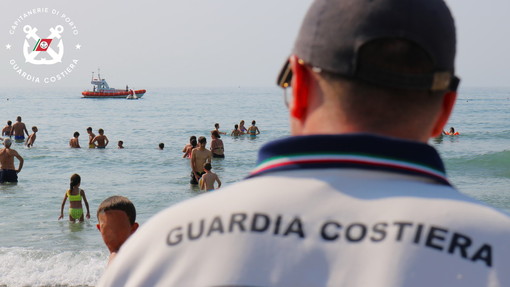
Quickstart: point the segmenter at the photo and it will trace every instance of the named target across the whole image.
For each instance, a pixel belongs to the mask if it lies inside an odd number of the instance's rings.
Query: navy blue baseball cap
[[[445,91],[456,90],[460,80],[454,75],[454,63],[456,48],[456,37],[454,21],[449,9],[443,0],[315,0],[305,16],[294,47],[293,53],[307,64],[318,69],[350,78],[355,78],[375,84],[390,87],[414,90]],[[380,68],[360,66],[358,60],[358,53],[363,45],[380,39],[404,39],[417,45],[427,53],[433,63],[433,71],[425,74],[407,74],[391,72]],[[292,76],[288,60],[280,73],[277,84],[284,88],[289,86]]]

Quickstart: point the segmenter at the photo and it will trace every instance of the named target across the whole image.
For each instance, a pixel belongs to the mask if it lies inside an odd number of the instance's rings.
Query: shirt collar
[[[422,176],[432,179],[441,184],[449,185],[443,163],[436,150],[427,144],[411,141],[366,134],[351,134],[347,135],[325,135],[295,136],[274,141],[263,146],[260,150],[256,168],[251,172],[249,178],[278,171],[309,169],[340,168],[351,168],[388,171],[392,172]]]

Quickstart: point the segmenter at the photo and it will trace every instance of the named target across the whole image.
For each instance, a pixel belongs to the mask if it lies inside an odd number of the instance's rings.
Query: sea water
[[[0,125],[21,115],[29,130],[35,124],[39,129],[34,147],[28,149],[21,144],[12,145],[26,160],[17,185],[0,185],[0,285],[15,286],[94,286],[106,267],[108,252],[96,227],[97,221],[95,213],[100,202],[111,195],[122,195],[131,199],[137,208],[137,220],[141,225],[154,214],[171,205],[204,193],[189,184],[190,165],[188,159],[182,158],[182,149],[191,135],[206,136],[209,142],[214,123],[220,123],[220,130],[228,133],[222,137],[225,147],[226,159],[213,159],[213,171],[217,173],[225,186],[243,179],[255,165],[258,148],[266,142],[289,135],[288,111],[283,102],[281,89],[273,88],[182,88],[150,89],[141,100],[108,99],[81,99],[79,89],[47,89],[43,90],[15,89],[0,91]],[[431,140],[430,144],[437,148],[443,157],[452,183],[464,193],[510,212],[510,148],[510,131],[507,127],[510,104],[510,89],[483,88],[464,88],[460,93],[458,102],[448,126],[454,126],[462,135],[453,137],[447,136]],[[68,222],[68,201],[64,209],[64,219],[59,221],[61,203],[72,173],[79,173],[90,206],[91,218],[81,224]],[[97,129],[103,128],[111,144],[104,150],[88,149],[86,129],[89,125],[97,135]],[[230,137],[230,132],[240,120],[245,120],[247,128],[254,119],[262,133],[254,139],[246,136]],[[82,149],[71,149],[67,145],[75,130],[79,132]],[[116,149],[118,140],[124,141],[125,149]],[[157,149],[160,142],[166,144],[163,150]]]

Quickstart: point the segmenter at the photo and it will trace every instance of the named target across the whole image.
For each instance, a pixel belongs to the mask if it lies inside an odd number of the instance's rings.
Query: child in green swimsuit
[[[84,202],[87,210],[86,217],[88,219],[90,219],[89,205],[87,200],[85,194],[84,190],[80,189],[81,177],[77,174],[72,174],[70,181],[70,188],[65,194],[61,207],[61,214],[58,220],[63,219],[63,212],[66,200],[69,198],[70,205],[69,212],[69,220],[73,222],[77,220],[83,223],[84,219],[82,207],[82,199]]]

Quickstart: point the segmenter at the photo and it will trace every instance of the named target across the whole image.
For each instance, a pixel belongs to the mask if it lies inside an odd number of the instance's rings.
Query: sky
[[[1,0],[0,19],[0,68],[1,86],[6,87],[74,87],[82,89],[90,88],[91,73],[99,68],[112,87],[124,88],[126,84],[135,89],[162,87],[264,87],[273,86],[281,65],[290,53],[301,22],[312,0],[187,0],[147,1],[111,0],[105,1],[23,0]],[[446,0],[456,20],[458,45],[457,49],[456,72],[461,77],[463,86],[509,86],[510,70],[506,67],[510,61],[510,41],[505,37],[510,26],[510,0]],[[40,39],[51,35],[49,28],[59,25],[65,27],[60,39],[54,38],[52,46],[56,55],[59,40],[63,46],[62,61],[51,65],[37,65],[25,62],[24,52],[31,56],[36,43],[34,39],[26,39],[23,29],[26,24],[37,28]],[[15,21],[26,12],[38,8],[47,8],[49,12],[30,15],[15,26]],[[19,69],[33,77],[31,81],[19,74]],[[66,76],[56,80],[57,73]],[[39,76],[39,84],[32,80]]]

